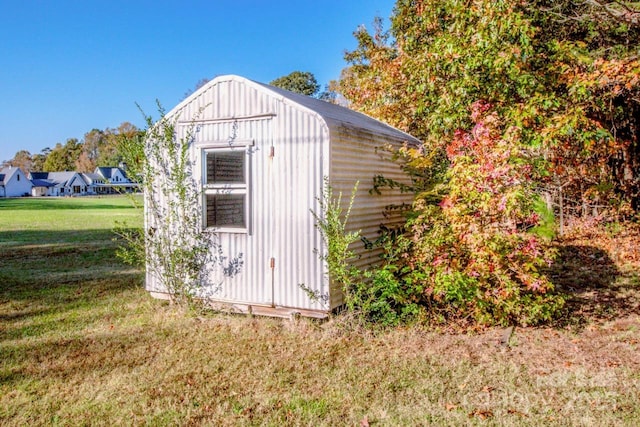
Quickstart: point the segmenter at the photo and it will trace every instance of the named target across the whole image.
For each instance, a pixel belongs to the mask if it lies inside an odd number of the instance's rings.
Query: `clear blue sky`
[[[361,24],[370,29],[375,16],[389,17],[395,2],[391,0],[248,1],[234,0],[184,1],[88,0],[64,1],[0,0],[0,161],[11,159],[18,150],[25,149],[33,154],[73,137],[81,139],[86,132],[94,128],[116,127],[126,120],[143,128],[143,118],[134,103],[140,104],[147,114],[154,114],[156,98],[169,110],[202,78],[225,74],[237,74],[265,83],[296,70],[312,72],[322,85],[337,77],[344,66],[343,52],[357,46],[352,33]]]

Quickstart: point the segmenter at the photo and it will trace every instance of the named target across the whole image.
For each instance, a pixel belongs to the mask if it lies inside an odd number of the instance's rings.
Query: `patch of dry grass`
[[[141,286],[140,275],[112,262],[114,243],[104,239],[103,253],[85,242],[102,235],[100,230],[88,229],[65,235],[49,229],[36,233],[34,241],[18,236],[19,245],[0,246],[0,395],[0,425],[356,425],[577,425],[640,425],[640,318],[637,313],[620,311],[612,318],[583,319],[578,328],[572,323],[561,328],[516,328],[507,347],[502,345],[503,329],[490,329],[474,334],[447,334],[413,328],[376,332],[361,330],[345,316],[319,323],[304,319],[294,321],[229,315],[188,316],[176,306],[150,298]],[[21,245],[74,245],[75,250],[33,251],[28,263],[39,266],[22,278],[20,271],[28,268],[21,256],[6,256]],[[89,261],[97,266],[99,275],[84,267]],[[58,275],[53,281],[48,274],[59,266]],[[629,283],[629,291],[637,297],[639,291]]]
[[[402,329],[376,334],[345,332],[339,320],[325,324],[218,315],[201,319],[185,316],[181,310],[135,293],[119,295],[129,301],[112,307],[118,315],[109,310],[83,314],[74,330],[54,331],[38,336],[3,340],[2,415],[5,425],[48,424],[51,420],[70,425],[90,423],[105,424],[314,425],[357,425],[366,419],[369,424],[392,425],[494,423],[502,425],[636,425],[640,417],[640,361],[638,354],[640,318],[628,319],[575,334],[549,329],[517,329],[510,347],[500,346],[501,330],[490,330],[477,335],[446,335],[412,329]]]

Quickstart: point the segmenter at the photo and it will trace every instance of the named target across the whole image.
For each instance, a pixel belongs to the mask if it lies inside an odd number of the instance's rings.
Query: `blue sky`
[[[167,109],[172,108],[202,78],[225,74],[237,74],[265,83],[296,70],[312,72],[322,85],[337,77],[344,66],[343,52],[357,46],[352,33],[360,25],[371,28],[374,17],[380,16],[388,20],[395,2],[391,0],[245,1],[239,0],[180,1],[101,1],[40,1],[0,0],[0,145],[0,161],[11,159],[18,150],[25,149],[33,154],[73,137],[81,139],[86,132],[94,128],[116,127],[126,120],[143,128],[143,118],[134,103],[140,104],[147,114],[155,113],[155,100],[159,99]]]

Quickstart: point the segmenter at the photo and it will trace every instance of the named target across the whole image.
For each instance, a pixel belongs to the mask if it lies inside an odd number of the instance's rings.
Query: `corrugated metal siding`
[[[382,214],[387,204],[410,202],[405,195],[372,196],[368,193],[375,173],[396,179],[403,178],[398,165],[382,159],[375,149],[391,142],[398,144],[410,137],[370,118],[313,100],[302,99],[235,76],[228,76],[215,79],[171,111],[170,116],[179,116],[182,134],[192,120],[196,118],[195,142],[192,149],[196,178],[201,179],[201,146],[208,144],[222,144],[234,141],[254,141],[249,150],[249,233],[217,233],[216,238],[227,261],[240,256],[243,263],[239,273],[232,277],[225,276],[219,266],[210,276],[206,295],[215,300],[238,303],[327,311],[344,303],[338,288],[330,288],[320,256],[325,250],[311,211],[320,213],[318,198],[322,197],[324,177],[328,175],[335,192],[343,192],[343,202],[346,208],[354,183],[361,181],[349,224],[350,230],[360,230],[369,240],[376,240],[380,224],[387,221]],[[365,252],[362,244],[353,246],[360,256],[359,265],[370,265],[378,260],[378,253]],[[302,288],[302,284],[322,299],[314,301]],[[147,288],[159,292],[149,274]],[[342,123],[332,115],[344,115],[349,119]],[[272,258],[276,268],[271,268]]]
[[[391,160],[391,154],[384,148],[390,144],[399,148],[406,140],[377,134],[361,129],[341,125],[331,129],[331,164],[330,181],[335,194],[342,193],[342,201],[343,211],[346,212],[354,186],[358,183],[358,187],[347,225],[347,232],[360,231],[361,235],[371,241],[375,241],[380,235],[380,228],[383,224],[391,228],[403,223],[404,217],[396,213],[391,214],[386,208],[390,205],[410,204],[412,200],[411,194],[403,194],[399,191],[382,190],[382,194],[370,194],[374,176],[379,175],[401,182],[409,183],[399,164]],[[367,250],[362,242],[358,241],[351,246],[358,258],[355,264],[361,268],[372,266],[380,262],[380,250]],[[332,306],[338,306],[343,303],[341,293],[337,289],[333,291]]]
[[[179,114],[181,125],[179,135],[184,135],[191,119],[196,118],[195,142],[192,151],[196,177],[201,180],[201,147],[207,144],[251,140],[254,144],[249,150],[249,234],[218,232],[216,238],[227,260],[241,257],[243,264],[239,274],[232,277],[225,276],[221,268],[216,268],[210,276],[208,285],[203,293],[212,299],[229,302],[289,307],[327,311],[329,306],[312,300],[298,285],[304,285],[319,295],[329,295],[323,267],[315,251],[323,249],[310,209],[319,210],[316,199],[321,194],[323,176],[328,174],[328,169],[324,170],[323,144],[328,137],[326,126],[317,115],[284,102],[237,81],[229,80],[210,86],[170,114]],[[271,258],[275,260],[275,269],[271,268]],[[273,145],[275,157],[269,156]],[[156,291],[152,283],[148,288]]]
[[[247,163],[249,169],[248,208],[248,217],[249,227],[247,233],[216,232],[216,237],[221,250],[221,255],[225,258],[225,262],[215,268],[210,276],[209,289],[218,291],[207,295],[214,299],[251,304],[271,305],[273,301],[272,294],[269,248],[271,241],[269,219],[265,212],[270,211],[269,182],[260,178],[270,173],[269,147],[272,143],[271,119],[264,119],[201,124],[195,139],[197,144],[193,154],[197,164],[201,163],[200,150],[202,144],[236,141],[253,141],[253,146],[248,146]],[[242,260],[242,266],[237,274],[231,277],[223,274],[223,266],[235,259]],[[225,97],[225,92],[221,91],[221,97]],[[201,178],[200,169],[197,176]]]
[[[328,148],[328,130],[323,122],[317,115],[286,103],[281,102],[274,122],[275,132],[272,182],[273,186],[273,252],[276,262],[274,274],[275,303],[281,306],[328,310],[329,306],[321,301],[314,301],[299,285],[304,285],[320,297],[329,298],[328,280],[324,275],[324,268],[316,251],[322,252],[322,242],[311,211],[320,212],[318,199],[322,193],[323,177],[329,173],[323,152]]]

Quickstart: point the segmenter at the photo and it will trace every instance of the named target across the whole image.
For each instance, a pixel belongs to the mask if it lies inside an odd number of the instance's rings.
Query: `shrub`
[[[482,324],[509,324],[516,323],[533,324],[550,320],[563,304],[563,298],[553,294],[553,285],[538,269],[553,262],[555,254],[549,238],[553,217],[534,190],[536,170],[529,159],[527,150],[520,143],[518,129],[503,129],[499,118],[487,103],[477,102],[472,107],[471,116],[476,124],[470,132],[458,131],[446,150],[450,165],[446,176],[445,195],[437,205],[426,202],[426,197],[416,201],[416,216],[409,223],[411,248],[407,257],[407,265],[424,271],[428,285],[424,294],[431,307],[441,308],[451,315],[471,318]]]

